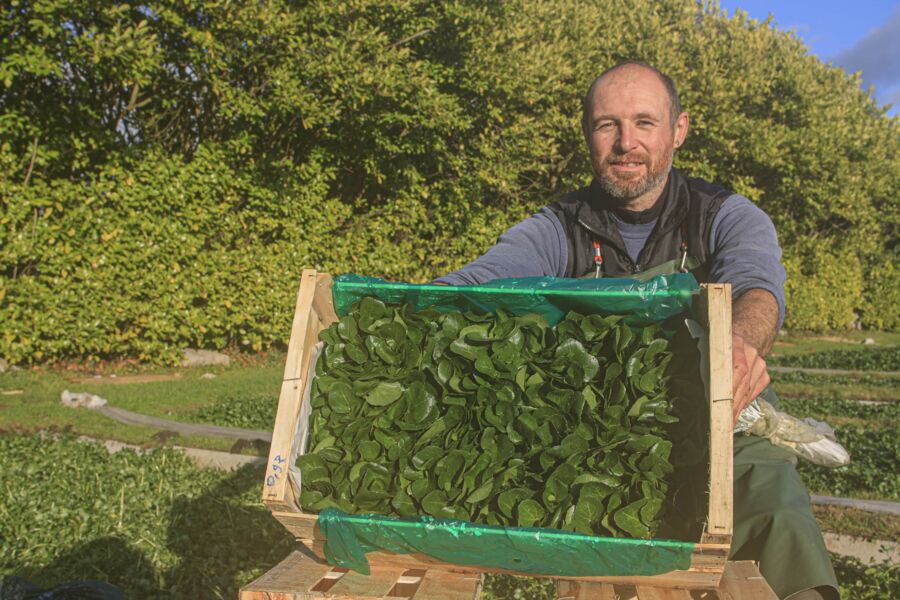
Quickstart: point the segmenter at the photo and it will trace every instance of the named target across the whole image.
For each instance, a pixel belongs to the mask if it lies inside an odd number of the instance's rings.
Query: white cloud
[[[900,6],[892,12],[885,24],[871,31],[858,41],[854,47],[840,53],[833,59],[833,63],[845,68],[850,73],[861,71],[864,85],[881,84],[877,87],[890,88],[892,84],[900,82]]]

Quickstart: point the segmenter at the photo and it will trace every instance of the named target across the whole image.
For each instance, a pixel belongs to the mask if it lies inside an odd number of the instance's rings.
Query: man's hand
[[[735,425],[741,411],[749,405],[765,388],[770,382],[770,377],[766,368],[766,364],[755,347],[749,343],[739,334],[733,334],[733,419]]]
[[[777,301],[770,292],[760,289],[749,289],[734,302],[733,310],[733,412],[735,425],[740,412],[748,405],[763,391],[770,381],[763,358],[770,350],[776,334],[779,312]]]

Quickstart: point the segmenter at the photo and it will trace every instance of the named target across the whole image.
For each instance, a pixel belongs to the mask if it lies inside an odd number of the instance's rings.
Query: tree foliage
[[[693,128],[676,161],[687,173],[717,181],[751,197],[774,218],[789,262],[818,256],[815,270],[800,262],[794,272],[809,276],[833,255],[837,274],[848,264],[859,265],[860,286],[830,292],[842,305],[823,318],[798,280],[787,324],[804,328],[847,327],[854,311],[872,326],[896,327],[895,309],[883,301],[897,296],[897,275],[881,257],[897,243],[900,160],[898,126],[850,76],[809,56],[799,39],[741,15],[726,19],[714,5],[684,0],[564,0],[550,4],[535,0],[426,2],[419,0],[251,3],[158,1],[112,4],[95,0],[1,1],[5,33],[0,38],[0,354],[16,362],[121,354],[167,361],[183,346],[260,348],[285,341],[300,269],[308,267],[422,281],[458,267],[485,250],[506,227],[590,178],[579,126],[580,97],[593,76],[622,58],[641,58],[670,73],[679,85]]]

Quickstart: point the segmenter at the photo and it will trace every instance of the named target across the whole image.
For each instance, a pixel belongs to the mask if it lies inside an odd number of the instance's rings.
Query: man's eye
[[[600,123],[595,126],[595,130],[609,130],[614,125],[610,122],[603,122],[601,123]]]
[[[644,119],[645,120],[640,120],[638,121],[638,125],[644,127],[648,127],[654,125],[652,121]]]

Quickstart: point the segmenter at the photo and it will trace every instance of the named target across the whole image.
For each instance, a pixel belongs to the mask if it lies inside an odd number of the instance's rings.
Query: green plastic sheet
[[[443,312],[472,310],[481,313],[493,313],[499,307],[518,315],[536,313],[542,315],[552,327],[570,311],[586,314],[625,314],[627,323],[637,326],[663,321],[690,308],[692,296],[699,288],[696,279],[689,273],[677,273],[672,275],[662,275],[645,282],[618,278],[576,279],[549,277],[499,279],[475,286],[445,286],[429,284],[398,283],[352,274],[340,275],[334,279],[332,291],[337,315],[344,316],[352,303],[366,296],[375,297],[385,302],[410,304],[414,311],[430,308]]]
[[[545,528],[502,527],[429,517],[403,518],[374,515],[349,515],[336,509],[326,509],[319,514],[318,524],[326,539],[324,550],[329,563],[366,574],[370,574],[366,553],[381,550],[403,554],[421,553],[443,562],[557,577],[608,576],[650,576],[689,567],[694,544],[680,541],[607,538]],[[569,279],[550,277],[499,279],[477,286],[450,286],[398,283],[352,274],[337,276],[333,283],[333,299],[337,313],[343,317],[352,303],[368,295],[389,303],[407,303],[416,311],[431,308],[443,312],[459,310],[493,314],[499,307],[518,315],[540,313],[552,327],[571,310],[584,314],[620,314],[632,325],[639,326],[664,320],[687,311],[699,286],[691,273],[658,276],[645,282],[629,279]]]
[[[422,517],[417,519],[388,517],[376,515],[349,515],[339,510],[328,508],[319,513],[318,525],[326,538],[324,550],[329,563],[365,574],[371,574],[365,553],[381,550],[402,554],[422,553],[441,561],[456,564],[517,571],[530,574],[560,577],[614,576],[651,576],[677,569],[689,569],[695,544],[681,541],[609,538],[545,528],[524,528],[483,525],[462,521]]]

